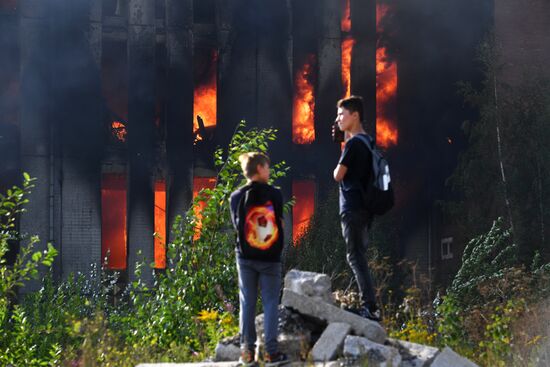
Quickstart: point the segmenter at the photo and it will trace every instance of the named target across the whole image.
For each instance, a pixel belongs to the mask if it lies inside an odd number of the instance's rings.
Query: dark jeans
[[[364,305],[372,309],[376,306],[376,302],[373,283],[366,257],[366,253],[368,245],[368,229],[372,220],[368,213],[361,211],[349,211],[341,214],[341,220],[342,232],[346,245],[347,261],[355,276]]]
[[[255,315],[258,291],[258,284],[260,288],[264,313],[264,330],[266,351],[271,354],[277,353],[278,349],[277,337],[278,335],[278,310],[281,282],[281,262],[267,262],[243,259],[237,258],[237,264],[239,283],[240,317],[240,323],[239,323],[241,335],[240,341],[242,349],[254,350],[257,335],[255,328]]]

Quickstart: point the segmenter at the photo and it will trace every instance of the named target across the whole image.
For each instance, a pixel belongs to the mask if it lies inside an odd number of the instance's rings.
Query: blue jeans
[[[240,339],[241,349],[254,350],[257,336],[255,328],[255,315],[258,292],[258,286],[260,287],[264,313],[264,325],[265,343],[266,351],[271,354],[277,353],[278,349],[277,337],[278,335],[278,310],[281,282],[281,262],[266,262],[237,258],[237,264],[239,287],[240,313],[240,331],[241,335]]]
[[[362,299],[364,305],[372,310],[376,307],[376,301],[373,283],[366,257],[366,253],[368,245],[368,229],[372,220],[368,213],[361,211],[348,211],[341,214],[341,220],[342,232],[346,245],[347,261],[355,276]]]

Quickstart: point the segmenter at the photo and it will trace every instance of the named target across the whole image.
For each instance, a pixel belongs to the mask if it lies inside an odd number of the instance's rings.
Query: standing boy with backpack
[[[367,250],[368,242],[368,231],[372,223],[374,214],[380,214],[378,206],[372,205],[373,199],[377,201],[391,195],[391,203],[387,204],[382,210],[387,211],[393,204],[393,191],[379,191],[370,183],[380,181],[388,190],[389,178],[389,170],[386,165],[381,167],[384,171],[379,175],[378,164],[373,164],[373,154],[377,158],[382,159],[378,152],[374,150],[374,145],[362,126],[363,116],[363,102],[361,97],[353,96],[338,101],[336,122],[338,126],[333,126],[333,137],[342,132],[346,134],[347,139],[338,163],[333,173],[334,178],[339,184],[339,209],[342,231],[346,246],[347,261],[353,272],[361,294],[363,305],[359,312],[361,316],[376,321],[380,321],[379,312],[376,302],[373,282],[365,255]]]
[[[281,190],[268,184],[270,172],[270,160],[264,153],[253,152],[242,154],[239,158],[244,175],[247,179],[247,184],[232,193],[230,200],[231,216],[235,228],[238,234],[237,249],[237,262],[240,308],[240,329],[241,357],[239,361],[244,366],[255,364],[255,345],[256,339],[255,320],[258,286],[260,287],[264,312],[265,353],[264,358],[265,365],[271,367],[288,363],[288,357],[278,351],[278,310],[281,281],[281,254],[284,244],[282,223],[283,215],[283,202]]]

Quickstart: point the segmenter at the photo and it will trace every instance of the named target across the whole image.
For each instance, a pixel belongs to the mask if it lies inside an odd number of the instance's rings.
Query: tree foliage
[[[550,131],[547,127],[550,117],[550,84],[540,71],[526,71],[522,81],[510,84],[501,63],[498,49],[490,38],[480,46],[479,60],[484,72],[484,77],[479,87],[463,82],[460,87],[466,102],[479,111],[478,119],[465,122],[463,128],[469,144],[460,157],[458,166],[449,181],[457,199],[448,207],[463,233],[480,233],[491,224],[492,218],[503,217],[512,229],[511,235],[519,250],[518,257],[526,263],[538,250],[547,261],[550,255],[548,248],[548,221],[550,217],[550,196],[548,190],[550,178]]]

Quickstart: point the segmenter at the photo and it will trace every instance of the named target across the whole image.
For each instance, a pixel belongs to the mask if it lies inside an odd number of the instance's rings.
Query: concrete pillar
[[[144,260],[147,266],[143,271],[141,279],[149,283],[152,279],[152,272],[148,265],[154,260],[154,201],[153,182],[151,174],[155,156],[154,142],[155,96],[155,0],[129,0],[128,36],[128,137],[129,168],[128,233],[128,273],[130,281],[136,280],[134,272],[136,262]]]
[[[0,53],[0,85],[2,85],[2,93],[0,96],[0,157],[3,157],[0,169],[0,193],[4,195],[6,190],[20,181],[19,152],[20,154],[19,141],[18,121],[19,75],[20,64],[19,55],[19,20],[17,14],[15,13],[0,15],[0,49],[4,51]]]
[[[233,95],[229,87],[232,83],[232,74],[231,65],[233,56],[233,49],[238,36],[238,29],[240,28],[233,24],[237,0],[216,0],[216,31],[218,47],[218,63],[217,67],[218,77],[218,109],[217,114],[218,118],[215,137],[216,143],[223,147],[227,146],[231,136],[239,119],[235,113],[232,114],[231,109],[240,108],[230,102]]]
[[[232,29],[233,17],[235,9],[235,0],[216,0],[216,31],[218,46],[219,44],[218,73],[219,81],[224,80],[231,58],[232,43],[234,38],[234,33]]]
[[[292,100],[293,96],[292,73],[288,60],[291,43],[290,28],[290,11],[288,1],[269,0],[260,5],[256,5],[258,17],[257,81],[258,127],[277,127],[279,144],[275,144],[272,154],[283,155],[289,151],[287,147],[291,143],[292,125]]]
[[[318,183],[319,197],[323,197],[323,193],[335,184],[332,180],[332,171],[338,160],[340,152],[339,144],[332,142],[331,133],[331,127],[336,117],[336,102],[342,97],[344,92],[342,84],[341,71],[341,32],[340,27],[342,14],[341,1],[323,0],[321,8],[318,47],[318,79],[316,95],[315,118],[316,139],[314,145],[319,158],[315,158]]]
[[[102,137],[101,80],[100,74],[101,62],[101,0],[76,1],[71,3],[61,0],[56,3],[55,22],[52,23],[52,34],[55,40],[55,48],[58,61],[52,67],[52,75],[65,75],[56,84],[54,111],[55,120],[59,128],[58,136],[61,147],[61,183],[59,205],[59,216],[62,223],[59,244],[60,250],[61,268],[63,277],[79,272],[88,273],[92,263],[99,265],[101,258],[101,216],[100,163],[103,144]],[[87,28],[82,24],[89,24]]]
[[[351,93],[363,96],[365,113],[364,112],[365,127],[368,133],[375,138],[376,126],[376,42],[377,38],[376,31],[376,0],[351,0],[351,6],[352,34],[356,41],[352,54],[351,77]]]
[[[289,162],[291,158],[292,132],[292,102],[293,94],[292,69],[290,60],[292,49],[290,6],[289,1],[269,0],[256,7],[258,29],[257,70],[257,126],[261,128],[269,128],[274,127],[278,128],[277,141],[270,143],[269,155],[273,162],[285,161]],[[290,199],[292,194],[292,182],[291,177],[282,178],[276,183],[281,187],[285,200]],[[286,216],[285,225],[285,236],[286,242],[291,241],[292,225],[291,213]]]
[[[191,203],[193,186],[193,36],[192,32],[193,20],[192,0],[166,0],[166,32],[167,64],[167,101],[166,105],[167,141],[167,149],[170,180],[168,190],[168,197],[167,216],[169,240],[172,240],[171,229],[177,215],[184,215]]]
[[[245,0],[238,2],[234,0],[228,0],[227,6],[219,14],[223,20],[218,20],[218,27],[221,23],[230,25],[228,44],[231,49],[230,55],[226,54],[224,49],[220,49],[220,60],[218,92],[218,124],[216,133],[219,145],[226,146],[236,126],[240,120],[246,120],[249,127],[257,122],[257,62],[258,42],[256,14],[256,0]]]
[[[35,246],[36,251],[46,249],[46,244],[53,236],[53,207],[53,190],[50,172],[54,157],[50,157],[50,142],[51,136],[49,98],[51,89],[49,76],[50,64],[53,55],[50,54],[50,41],[48,27],[48,5],[44,2],[33,0],[22,0],[20,4],[20,41],[21,72],[20,107],[21,169],[37,179],[36,186],[29,198],[30,202],[26,206],[27,212],[20,218],[20,230],[22,234],[38,235],[41,240]],[[38,290],[40,283],[36,281],[32,281],[20,290],[24,293]],[[26,245],[28,241],[22,241],[21,246]]]
[[[7,189],[21,182],[19,125],[19,88],[20,82],[19,71],[20,67],[19,52],[19,17],[14,13],[0,15],[0,57],[0,83],[3,92],[0,96],[0,156],[2,160],[0,167],[0,193],[5,195]],[[9,253],[5,256],[8,265],[13,264],[18,251],[17,241],[9,241]]]
[[[98,71],[102,70],[101,69],[102,51],[102,32],[103,28],[102,23],[102,0],[89,0],[90,4],[89,17],[90,26],[89,27],[89,42],[90,52],[93,60]]]

